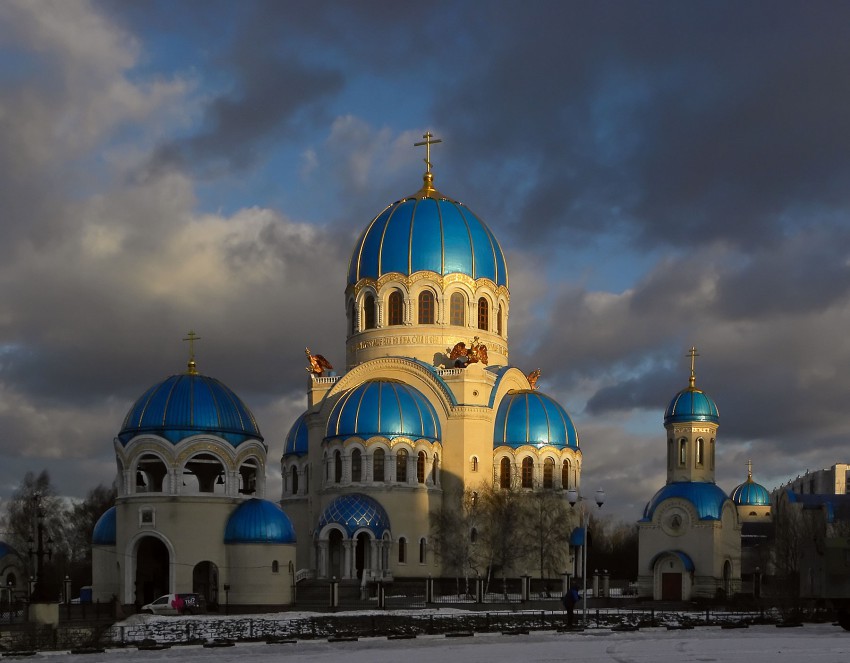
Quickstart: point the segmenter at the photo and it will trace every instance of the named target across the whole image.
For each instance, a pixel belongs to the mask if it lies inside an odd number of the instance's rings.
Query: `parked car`
[[[158,598],[149,604],[142,606],[141,612],[150,614],[163,615],[201,614],[206,611],[205,601],[201,595],[192,593],[179,593],[177,594],[167,594]]]

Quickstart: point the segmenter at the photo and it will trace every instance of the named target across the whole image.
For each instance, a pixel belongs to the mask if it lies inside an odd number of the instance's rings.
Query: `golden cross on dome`
[[[748,481],[752,481],[752,463],[751,459],[747,461],[748,473]]]
[[[690,350],[686,356],[689,356],[691,360],[690,374],[689,383],[689,388],[695,388],[695,358],[700,355],[697,352],[697,350],[694,345]]]
[[[194,342],[202,339],[192,330],[190,330],[185,338],[181,340],[189,342],[189,350],[188,373],[191,375],[197,375],[198,373],[196,367],[194,349]]]
[[[431,174],[430,147],[431,145],[441,143],[443,139],[434,139],[433,134],[429,131],[423,135],[424,141],[415,143],[414,146],[426,146],[426,156],[424,160],[426,164],[426,174]]]

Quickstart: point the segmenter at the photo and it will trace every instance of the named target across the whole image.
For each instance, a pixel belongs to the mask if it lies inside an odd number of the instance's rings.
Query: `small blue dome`
[[[292,455],[305,455],[308,451],[308,429],[306,421],[307,412],[301,414],[291,428],[284,442],[283,456]]]
[[[391,204],[368,225],[356,244],[349,265],[348,284],[353,285],[363,278],[377,279],[385,274],[396,272],[407,275],[424,270],[431,271],[443,276],[454,273],[466,274],[474,279],[488,278],[500,286],[509,286],[505,259],[501,247],[488,227],[464,205],[433,191],[430,195],[417,194]]]
[[[768,490],[763,486],[755,482],[749,477],[748,480],[735,488],[731,495],[731,499],[736,505],[743,506],[770,506],[770,496]]]
[[[368,381],[343,393],[332,409],[327,425],[326,438],[345,438],[356,436],[366,439],[376,436],[383,436],[391,439],[399,436],[437,441],[441,438],[441,430],[436,411],[429,401],[416,389],[401,382],[385,379]]]
[[[381,539],[386,531],[390,531],[390,520],[385,510],[375,499],[363,494],[354,493],[337,496],[325,509],[317,525],[318,532],[328,524],[335,524],[343,526],[349,538],[353,537],[356,532],[363,528],[370,530],[377,539]]]
[[[713,399],[702,391],[692,387],[688,387],[677,394],[671,401],[666,410],[664,420],[664,424],[690,422],[711,422],[719,425],[719,411]]]
[[[113,506],[103,513],[96,523],[92,535],[92,544],[97,545],[112,546],[116,545],[117,537],[117,508]]]
[[[146,433],[160,436],[175,444],[192,435],[207,433],[222,437],[235,446],[249,439],[263,440],[253,415],[242,401],[226,386],[216,379],[197,374],[181,374],[172,376],[148,389],[136,402],[126,416],[118,438],[124,444],[137,435]]]
[[[267,500],[252,498],[239,505],[229,518],[226,527],[224,541],[227,544],[257,543],[262,544],[287,544],[297,542],[293,526],[287,515],[275,504]]]
[[[730,499],[716,484],[707,482],[675,482],[666,485],[657,492],[645,507],[644,511],[643,520],[647,521],[651,520],[657,507],[667,499],[680,498],[687,500],[695,507],[700,520],[720,520],[723,504]]]
[[[549,396],[533,390],[516,390],[508,393],[500,402],[495,421],[494,434],[494,448],[505,445],[515,448],[525,445],[540,447],[549,445],[561,448],[579,449],[579,439],[575,428],[569,416],[561,405]]]

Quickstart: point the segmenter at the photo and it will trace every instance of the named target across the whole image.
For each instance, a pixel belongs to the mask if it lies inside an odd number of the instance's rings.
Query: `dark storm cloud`
[[[508,218],[516,219],[519,241],[541,244],[569,232],[572,240],[630,224],[630,232],[640,243],[681,245],[716,239],[753,247],[776,232],[781,214],[806,201],[833,209],[850,204],[847,186],[842,185],[850,171],[850,130],[845,119],[850,105],[850,82],[841,63],[850,62],[850,46],[843,29],[850,18],[850,6],[815,6],[792,3],[709,4],[625,3],[517,7],[508,2],[497,15],[512,28],[500,30],[481,55],[487,66],[475,67],[436,98],[436,117],[453,137],[456,157],[490,165],[471,167],[467,190],[517,178],[506,164],[516,155],[533,166],[521,195],[505,202]]]

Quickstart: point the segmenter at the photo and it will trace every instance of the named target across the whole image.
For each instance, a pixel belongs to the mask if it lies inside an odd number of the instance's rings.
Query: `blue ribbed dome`
[[[98,520],[95,525],[92,536],[92,545],[101,545],[112,546],[116,545],[117,535],[117,511],[115,505],[106,511]]]
[[[402,436],[417,439],[439,440],[441,436],[440,424],[435,410],[429,401],[416,389],[403,383],[391,380],[369,380],[343,394],[334,406],[328,419],[326,437],[338,437],[345,438],[356,436],[366,439],[376,436],[391,438]]]
[[[172,376],[148,389],[136,402],[126,416],[118,438],[124,444],[137,435],[145,433],[161,436],[175,444],[187,437],[202,433],[210,433],[225,439],[235,446],[249,439],[263,440],[253,415],[242,401],[226,386],[216,379],[197,374],[181,374]]]
[[[308,451],[308,429],[306,421],[307,412],[301,414],[291,428],[284,442],[283,456],[292,454],[299,455],[305,455]]]
[[[767,489],[763,486],[753,481],[749,477],[748,480],[735,488],[731,495],[731,499],[736,505],[743,506],[770,506],[770,495]]]
[[[720,520],[723,504],[730,499],[716,484],[707,482],[675,482],[666,485],[657,492],[645,507],[643,517],[645,521],[651,520],[656,509],[663,501],[673,498],[682,498],[690,502],[695,508],[700,520]]]
[[[421,192],[415,196],[403,199],[390,205],[369,224],[356,244],[349,265],[348,284],[353,285],[363,278],[376,279],[394,271],[408,276],[422,269],[440,274],[463,273],[475,279],[485,277],[500,285],[508,286],[508,275],[503,253],[495,237],[486,225],[464,205],[444,197],[437,192],[425,197]]]
[[[293,526],[287,515],[275,504],[267,500],[252,498],[238,506],[228,519],[225,532],[224,541],[227,544],[254,543],[267,544],[284,544],[297,542]]]
[[[711,422],[719,425],[719,411],[712,398],[702,391],[692,387],[688,387],[677,394],[671,401],[666,410],[664,420],[664,424],[690,422]]]
[[[390,520],[385,510],[375,499],[363,494],[353,493],[336,497],[325,509],[317,525],[317,532],[330,523],[342,526],[350,538],[360,529],[365,528],[371,531],[377,539],[381,539],[386,531],[390,530]]]
[[[575,428],[569,416],[561,405],[548,396],[537,391],[529,390],[510,391],[501,401],[496,416],[494,430],[494,448],[505,445],[515,448],[525,445],[532,445],[538,447],[549,445],[561,448],[579,449],[579,439]]]

